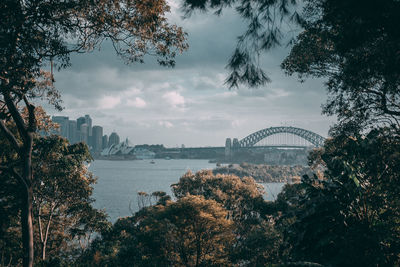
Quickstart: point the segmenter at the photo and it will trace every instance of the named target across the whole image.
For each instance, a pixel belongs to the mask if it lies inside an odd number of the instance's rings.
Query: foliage
[[[230,74],[226,82],[233,88],[242,83],[252,86],[262,85],[270,80],[260,66],[260,55],[265,52],[289,39],[291,50],[288,56],[282,63],[282,68],[290,75],[297,73],[302,80],[308,76],[326,78],[325,86],[328,91],[328,100],[323,109],[325,114],[338,116],[340,124],[349,124],[360,129],[376,125],[394,126],[394,129],[399,129],[400,101],[400,38],[399,23],[400,3],[396,0],[375,1],[371,0],[361,2],[354,0],[341,0],[337,1],[321,0],[288,1],[284,0],[263,1],[233,0],[214,1],[206,0],[197,1],[185,0],[182,7],[187,16],[196,10],[214,10],[218,15],[225,8],[234,7],[238,13],[248,24],[246,32],[238,38],[237,46],[228,64]]]
[[[305,176],[302,184],[294,186],[290,193],[286,190],[278,198],[279,209],[283,215],[280,223],[285,235],[288,258],[292,259],[312,261],[334,266],[391,266],[399,264],[400,256],[399,240],[400,235],[399,184],[400,140],[390,129],[375,129],[365,136],[356,133],[352,136],[342,135],[328,141],[324,150],[316,152],[311,159],[314,164],[323,164],[326,169],[323,180],[316,176],[312,177]]]
[[[400,10],[400,3],[394,0],[376,1],[371,0],[363,1],[362,5],[357,1],[350,1],[346,0],[334,1],[319,0],[317,1],[306,1],[306,11],[304,15],[304,30],[298,37],[289,55],[282,64],[283,68],[290,74],[296,73],[301,77],[311,76],[327,78],[326,85],[329,95],[328,101],[324,107],[324,112],[329,115],[336,114],[341,122],[349,122],[360,127],[376,124],[396,125],[399,129],[400,105],[399,107],[400,89],[400,32],[397,26],[400,22],[399,14]]]
[[[230,266],[234,265],[249,266],[262,266],[266,264],[279,262],[278,250],[281,237],[274,227],[273,219],[266,214],[271,212],[271,208],[263,199],[260,187],[250,178],[241,179],[233,175],[213,175],[211,171],[201,171],[195,174],[189,172],[182,176],[178,184],[172,185],[177,201],[172,201],[164,194],[157,192],[158,202],[154,205],[144,207],[132,217],[122,218],[115,223],[112,229],[102,233],[102,237],[92,243],[90,250],[86,251],[77,263],[83,266],[95,264],[105,266]],[[151,195],[140,192],[141,197],[152,199]]]
[[[299,165],[295,166],[277,165],[253,164],[241,163],[243,164],[237,165],[235,164],[227,166],[220,167],[213,170],[213,174],[233,174],[241,178],[246,177],[252,177],[258,182],[291,182],[298,179],[303,175],[310,171],[308,167],[304,167]]]
[[[24,266],[33,266],[34,256],[33,199],[32,149],[34,136],[37,130],[37,119],[35,115],[35,105],[31,102],[39,98],[47,101],[57,109],[62,109],[59,91],[54,88],[53,62],[57,62],[59,70],[69,66],[71,53],[83,53],[91,51],[107,40],[111,42],[117,54],[128,62],[143,62],[146,54],[156,56],[159,64],[173,67],[176,54],[186,49],[185,34],[179,26],[169,24],[166,17],[169,7],[165,1],[151,0],[141,1],[117,0],[113,1],[105,0],[92,1],[82,0],[69,0],[63,1],[49,0],[5,0],[0,2],[0,83],[0,130],[19,157],[19,168],[15,169],[0,165],[0,169],[13,174],[22,183],[21,222]],[[7,126],[12,120],[18,131],[13,133]],[[27,120],[21,115],[24,106],[28,112]],[[50,65],[50,72],[43,71]]]
[[[233,236],[231,229],[232,222],[226,219],[227,212],[216,202],[212,200],[207,200],[200,196],[186,196],[175,202],[169,201],[164,204],[160,204],[142,209],[134,217],[122,218],[116,222],[111,232],[103,233],[103,239],[97,241],[93,244],[92,249],[80,263],[84,265],[94,261],[101,265],[114,266],[222,266],[229,265],[227,247],[232,242]]]
[[[85,165],[91,161],[87,146],[81,143],[70,146],[65,139],[57,136],[39,137],[35,139],[33,150],[33,170],[35,177],[33,186],[34,190],[33,214],[35,235],[35,244],[39,252],[36,259],[37,263],[41,260],[49,262],[53,259],[59,260],[66,256],[71,257],[75,253],[80,253],[86,247],[90,237],[90,233],[99,232],[109,226],[104,212],[93,209],[91,196],[95,179]],[[12,261],[14,266],[21,260],[21,247],[19,239],[21,238],[20,225],[20,207],[19,192],[22,186],[12,175],[5,173],[1,180],[2,188],[1,196],[2,224],[1,230],[4,234],[0,242],[3,253],[1,257],[4,262]],[[12,166],[15,162],[9,161],[0,161]],[[10,152],[2,151],[5,155],[9,156]],[[82,246],[77,247],[78,243]]]
[[[276,257],[277,253],[276,249],[280,239],[279,234],[275,231],[268,215],[270,207],[264,200],[262,187],[255,182],[253,178],[248,177],[240,178],[234,175],[224,175],[218,174],[214,175],[211,171],[201,171],[194,174],[189,172],[182,176],[177,184],[172,185],[174,195],[179,199],[187,195],[199,195],[216,201],[221,204],[228,212],[228,218],[234,222],[234,232],[236,237],[232,245],[230,255],[233,262],[240,264],[254,264],[258,265],[276,261]]]
[[[227,67],[230,72],[226,82],[230,87],[236,87],[240,84],[245,84],[252,87],[263,85],[271,80],[260,66],[260,54],[282,44],[285,40],[285,29],[289,28],[291,31],[290,25],[299,26],[302,21],[301,13],[296,8],[297,4],[303,2],[296,0],[274,0],[266,1],[258,0],[254,1],[244,0],[221,0],[217,1],[209,0],[184,0],[182,8],[186,16],[190,16],[195,10],[205,11],[212,10],[218,15],[226,8],[234,7],[237,12],[247,24],[247,29],[238,39],[236,47],[228,63]]]

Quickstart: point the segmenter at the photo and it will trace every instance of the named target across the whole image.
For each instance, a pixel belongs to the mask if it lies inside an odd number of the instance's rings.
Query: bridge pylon
[[[232,157],[232,143],[231,138],[227,138],[225,144],[225,158],[226,160],[230,160]]]

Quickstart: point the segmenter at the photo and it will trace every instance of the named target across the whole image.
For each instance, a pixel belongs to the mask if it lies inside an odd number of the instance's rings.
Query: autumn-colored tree
[[[160,65],[173,66],[176,53],[186,49],[185,36],[181,28],[169,24],[165,16],[170,9],[165,1],[114,1],[104,0],[92,1],[82,0],[52,1],[42,0],[37,1],[5,0],[0,2],[0,82],[0,129],[19,157],[20,166],[14,170],[2,165],[0,169],[13,173],[14,178],[18,179],[23,186],[21,198],[22,211],[21,222],[24,266],[32,266],[34,253],[32,209],[33,195],[32,152],[33,140],[37,127],[33,100],[38,97],[46,99],[57,108],[61,108],[58,93],[53,86],[53,62],[57,63],[59,68],[67,67],[70,63],[69,58],[71,53],[84,53],[92,50],[106,40],[111,42],[118,55],[128,62],[143,62],[145,55],[155,55]],[[14,121],[17,132],[11,132],[7,125],[8,121]],[[21,116],[21,109],[25,106],[28,111],[27,120]],[[43,71],[50,66],[50,72]]]
[[[227,219],[227,211],[221,207],[218,203],[212,200],[207,200],[200,196],[186,196],[173,203],[168,203],[163,210],[159,210],[155,221],[145,219],[141,223],[142,229],[149,228],[148,233],[154,228],[165,228],[164,243],[160,245],[163,252],[171,266],[222,266],[229,265],[228,254],[228,248],[234,237],[232,233],[232,222]]]
[[[82,143],[71,145],[64,139],[58,136],[50,136],[50,137],[35,139],[33,151],[34,195],[33,212],[37,238],[40,244],[41,260],[46,260],[47,256],[46,252],[48,248],[51,255],[55,256],[59,256],[61,250],[70,251],[74,243],[88,242],[91,233],[101,231],[103,227],[108,227],[108,223],[106,219],[106,214],[91,207],[92,200],[91,195],[94,187],[92,187],[96,180],[88,170],[86,164],[90,163],[91,157],[86,145]]]
[[[143,208],[133,216],[119,219],[110,231],[104,232],[101,239],[94,241],[90,250],[85,253],[78,263],[82,266],[96,264],[112,266],[230,266],[229,250],[234,239],[232,221],[227,219],[227,211],[214,200],[208,200],[201,196],[192,196],[188,195],[176,201],[166,201],[163,205],[160,201],[157,205]]]
[[[189,172],[182,176],[177,184],[172,185],[174,195],[179,199],[188,195],[197,195],[202,196],[207,199],[214,200],[221,204],[228,212],[228,218],[234,222],[234,232],[236,236],[235,240],[231,248],[230,256],[232,261],[239,264],[249,263],[255,265],[262,265],[268,262],[277,262],[277,249],[280,238],[279,234],[275,231],[268,215],[269,211],[269,205],[264,200],[262,186],[256,183],[253,178],[249,177],[240,178],[234,175],[226,175],[218,174],[214,175],[212,171],[200,171],[194,174]]]

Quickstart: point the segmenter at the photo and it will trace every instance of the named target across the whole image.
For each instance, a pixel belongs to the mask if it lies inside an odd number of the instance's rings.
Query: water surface
[[[212,169],[216,167],[214,163],[210,163],[206,160],[187,160],[183,159],[175,160],[155,159],[153,165],[150,160],[114,161],[96,160],[91,164],[89,168],[98,178],[97,184],[94,187],[94,191],[93,196],[95,200],[94,207],[100,209],[105,209],[113,223],[120,217],[130,216],[134,212],[138,211],[137,193],[141,191],[149,193],[156,191],[165,191],[167,194],[172,195],[170,185],[178,182],[180,177],[188,171],[196,172],[202,169]],[[281,190],[283,185],[282,183],[264,183],[267,200],[273,200]]]

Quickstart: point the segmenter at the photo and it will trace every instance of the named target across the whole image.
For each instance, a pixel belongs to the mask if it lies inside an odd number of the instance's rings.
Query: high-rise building
[[[69,132],[69,117],[63,116],[53,116],[52,119],[52,121],[58,124],[59,124],[59,126],[58,133],[62,136],[66,138],[68,138]]]
[[[108,147],[108,136],[106,135],[105,134],[102,138],[102,149],[104,149]]]
[[[77,127],[78,131],[80,131],[81,125],[86,123],[86,121],[85,117],[79,117],[77,120]]]
[[[109,147],[114,144],[119,144],[120,142],[120,138],[116,132],[112,132],[109,138],[108,147]]]
[[[80,141],[82,142],[86,142],[84,143],[88,144],[88,127],[86,123],[85,123],[81,125],[80,126]]]
[[[92,141],[93,151],[98,152],[99,152],[102,150],[103,132],[103,128],[100,126],[93,126],[92,131]]]
[[[79,142],[78,137],[77,132],[78,134],[77,127],[77,121],[73,120],[69,120],[69,131],[68,138],[70,143],[73,144]]]
[[[59,124],[59,128],[56,133],[68,139],[71,144],[82,142],[86,143],[93,152],[100,152],[104,149],[107,148],[113,144],[120,144],[120,139],[117,133],[113,132],[110,136],[110,138],[106,135],[103,136],[103,128],[97,125],[92,127],[92,119],[89,114],[84,116],[80,117],[76,120],[69,120],[69,118],[64,116],[53,116],[52,118],[54,122]]]
[[[91,115],[85,115],[85,121],[88,127],[88,136],[92,136],[92,120],[90,116]]]

